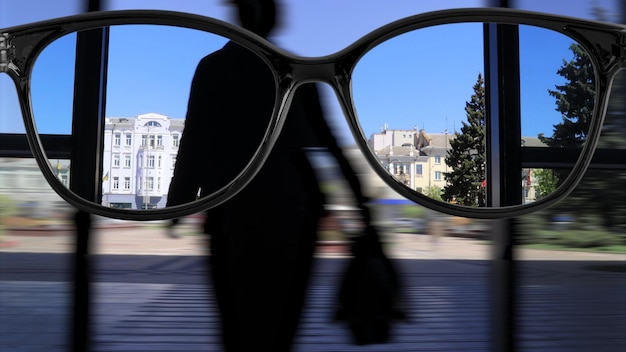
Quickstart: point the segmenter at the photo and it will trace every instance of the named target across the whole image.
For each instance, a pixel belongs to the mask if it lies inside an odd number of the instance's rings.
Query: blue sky
[[[366,57],[355,72],[355,101],[367,135],[385,124],[396,129],[424,128],[431,133],[458,130],[465,119],[464,104],[470,97],[478,72],[482,72],[482,56],[478,28],[469,28],[448,33],[446,28],[435,29],[436,40],[421,38],[419,47],[396,45],[395,51],[385,51],[381,48]],[[299,0],[283,1],[287,6],[281,29],[273,40],[280,46],[299,55],[318,56],[338,51],[369,32],[396,19],[436,9],[481,6],[483,0],[433,1],[375,0]],[[191,45],[174,45],[175,40],[165,41],[165,49],[150,42],[157,38],[144,37],[130,46],[112,36],[112,40],[124,54],[134,52],[135,60],[126,60],[112,52],[111,67],[121,67],[110,75],[109,113],[114,116],[133,116],[140,113],[157,112],[176,117],[184,117],[186,102],[185,97],[195,62],[209,49]],[[546,33],[524,33],[522,46],[529,46],[542,57],[522,56],[522,71],[531,73],[524,76],[523,87],[533,87],[532,94],[528,88],[522,97],[522,106],[533,107],[523,111],[524,135],[550,134],[552,125],[560,118],[552,113],[554,104],[547,94],[559,78],[554,73],[568,53],[568,41],[554,37],[547,46]],[[33,95],[37,101],[44,99],[56,102],[60,110],[34,107],[39,118],[42,133],[69,132],[69,121],[62,118],[72,106],[57,95],[71,91],[71,86],[62,84],[70,81],[72,67],[70,58],[72,54],[58,42],[58,49],[50,48],[47,56],[51,61],[42,62],[40,74],[33,78]],[[80,8],[68,0],[51,2],[43,0],[0,0],[0,27],[80,12]],[[232,13],[225,0],[110,0],[108,6],[113,9],[148,8],[191,12],[231,21]],[[588,18],[595,3],[612,10],[615,0],[566,0],[550,1],[526,0],[518,3],[524,9],[557,13]],[[0,79],[0,132],[21,132],[23,128],[12,88],[4,75]],[[336,99],[328,88],[323,88],[324,103],[341,137],[350,139]],[[151,55],[165,55],[168,51],[184,57],[183,63],[161,65],[151,69],[146,65]],[[403,50],[404,61],[395,60],[393,65],[379,65],[376,61],[384,61],[385,54],[398,58],[398,50]],[[133,76],[120,71],[135,63]],[[157,89],[153,87],[172,86],[173,82],[178,82],[175,89]],[[153,94],[143,96],[139,93],[150,87]],[[179,99],[163,99],[170,94],[178,94]],[[387,73],[382,75],[368,75],[372,72]],[[375,102],[385,100],[384,106]]]

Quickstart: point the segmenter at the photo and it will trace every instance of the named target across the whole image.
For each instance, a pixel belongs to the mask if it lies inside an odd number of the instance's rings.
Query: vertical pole
[[[517,26],[490,23],[485,25],[486,78],[485,82],[487,115],[486,114],[487,136],[486,141],[488,165],[487,170],[487,206],[498,207],[520,204],[522,200],[520,151],[521,146],[520,105],[519,39]],[[515,341],[515,330],[516,276],[514,255],[514,235],[513,219],[492,221],[493,246],[491,271],[492,343],[492,352],[512,352],[516,350]]]
[[[80,196],[91,201],[99,202],[101,197],[101,158],[104,119],[104,97],[106,78],[106,62],[108,42],[108,31],[103,28],[77,33],[74,102],[72,125],[72,136],[73,140],[70,175],[70,189]],[[90,245],[91,215],[79,210],[75,215],[76,237],[74,260],[74,286],[72,330],[72,352],[84,352],[90,350],[90,322],[91,304],[90,295],[91,268]],[[87,11],[96,11],[100,9],[100,2],[96,0],[87,0]]]

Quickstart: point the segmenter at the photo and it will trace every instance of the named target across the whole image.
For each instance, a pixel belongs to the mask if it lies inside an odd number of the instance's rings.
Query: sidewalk
[[[115,222],[107,227],[95,228],[92,239],[94,254],[172,255],[205,255],[205,236],[197,233],[197,223],[184,223],[178,230],[182,238],[173,239],[168,237],[162,222]],[[392,258],[413,259],[488,260],[491,254],[489,242],[465,238],[444,236],[435,239],[423,234],[406,234],[395,233],[383,235],[388,253]],[[1,238],[5,246],[0,246],[0,252],[64,253],[73,251],[73,240],[72,233],[67,231],[57,231],[43,232],[36,236],[26,235],[17,231],[10,231]],[[626,261],[626,254],[582,252],[526,249],[522,248],[516,251],[519,260],[609,261]],[[345,253],[318,251],[318,257],[344,257]]]
[[[205,281],[204,236],[194,235],[194,225],[185,225],[186,235],[179,239],[169,239],[158,223],[141,223],[137,227],[118,226],[94,231],[94,247],[98,255],[93,293],[93,350],[99,352],[182,351],[220,351],[216,308],[205,298],[213,293]],[[296,343],[295,352],[392,351],[488,351],[490,338],[489,324],[491,301],[489,279],[491,246],[485,242],[463,238],[443,237],[437,242],[424,235],[395,234],[385,237],[388,253],[394,258],[405,282],[407,306],[411,320],[395,325],[393,344],[353,347],[345,327],[331,321],[336,284],[345,264],[345,255],[340,253],[319,253],[301,326]],[[536,352],[622,352],[626,349],[626,273],[602,269],[625,265],[626,255],[552,251],[520,250],[518,339],[521,351]],[[73,237],[65,232],[40,236],[7,235],[4,239],[15,243],[0,250],[0,350],[20,352],[30,351],[67,352],[71,290],[66,259],[71,257]]]

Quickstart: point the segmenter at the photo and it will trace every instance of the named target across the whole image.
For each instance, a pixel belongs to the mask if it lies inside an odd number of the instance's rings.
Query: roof
[[[534,137],[522,137],[522,146],[527,147],[546,147],[548,146],[539,139],[540,138]]]

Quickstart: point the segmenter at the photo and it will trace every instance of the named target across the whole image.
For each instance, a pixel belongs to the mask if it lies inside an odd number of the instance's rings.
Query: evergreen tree
[[[556,98],[556,110],[562,114],[562,122],[555,125],[552,137],[539,136],[541,141],[551,147],[581,147],[586,138],[594,108],[595,90],[595,83],[592,64],[590,58],[579,44],[574,43],[569,47],[575,57],[568,62],[563,59],[563,66],[556,72],[567,80],[565,84],[555,86],[556,90],[548,90],[549,94]]]
[[[479,72],[477,81],[473,87],[474,93],[466,104],[465,110],[467,117],[467,122],[462,122],[461,132],[455,132],[455,138],[450,141],[451,148],[447,153],[445,161],[451,171],[444,173],[446,184],[443,191],[443,199],[447,201],[455,200],[459,204],[470,206],[485,206],[485,189],[484,185],[485,175],[485,94],[484,81],[482,76]]]
[[[594,109],[595,89],[592,64],[588,56],[578,44],[571,44],[570,49],[574,55],[573,59],[568,62],[564,60],[563,66],[556,72],[566,79],[566,83],[556,87],[556,91],[549,91],[549,94],[556,98],[557,111],[561,112],[563,121],[555,126],[552,137],[539,137],[542,141],[552,147],[581,147],[585,140]],[[625,223],[623,214],[625,207],[621,198],[615,194],[615,189],[623,189],[626,184],[626,173],[609,170],[595,170],[586,174],[573,193],[569,195],[566,202],[562,202],[551,211],[574,213],[578,219],[593,213],[602,214],[602,225],[607,229],[611,229]],[[623,138],[624,124],[622,114],[618,113],[623,105],[623,97],[615,94],[611,99],[606,121],[598,147],[616,149],[624,146]],[[554,170],[554,174],[561,180],[568,174],[569,170]],[[623,82],[618,79],[615,84],[619,92],[623,87]]]

